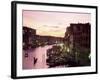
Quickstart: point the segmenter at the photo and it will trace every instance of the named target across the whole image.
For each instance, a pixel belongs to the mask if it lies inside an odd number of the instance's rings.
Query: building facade
[[[71,26],[67,27],[65,35],[65,40],[67,40],[71,48],[76,47],[89,48],[90,48],[90,44],[91,40],[90,42],[91,38],[90,40],[91,36],[91,25],[88,23],[84,24],[80,23],[76,24],[71,24],[69,25]]]
[[[23,26],[23,49],[27,49],[31,47],[32,47],[33,42],[35,39],[36,34],[36,30],[34,29],[29,28],[25,26]]]
[[[84,66],[92,64],[91,63],[89,58],[88,58],[90,54],[91,56],[91,27],[90,23],[84,23],[86,24],[80,23],[76,24],[70,24],[69,28],[68,26],[65,33],[65,37],[64,38],[67,43],[68,46],[70,50],[70,52],[72,56],[74,61],[75,61],[80,65]]]

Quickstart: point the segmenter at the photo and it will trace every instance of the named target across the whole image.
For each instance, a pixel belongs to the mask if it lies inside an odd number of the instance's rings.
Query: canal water
[[[45,46],[36,48],[33,50],[31,50],[23,51],[23,60],[22,61],[23,65],[23,69],[39,69],[48,68],[48,65],[46,64],[47,54],[47,50],[53,47],[51,46],[53,45],[47,45]]]

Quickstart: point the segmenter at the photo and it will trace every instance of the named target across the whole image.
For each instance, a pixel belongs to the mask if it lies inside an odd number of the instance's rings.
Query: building
[[[84,23],[86,24],[80,23],[76,24],[70,24],[69,28],[68,26],[66,30],[64,40],[65,38],[65,42],[67,42],[67,46],[68,46],[70,50],[69,51],[74,62],[75,60],[76,62],[79,66],[90,66],[91,64],[91,60],[89,59],[89,55],[91,55],[91,44],[90,46],[91,42],[91,27],[90,23]]]
[[[76,47],[89,48],[90,50],[90,43],[91,33],[90,29],[91,31],[91,25],[88,23],[84,24],[80,23],[77,23],[79,24],[71,24],[69,25],[71,26],[67,27],[65,35],[65,40],[68,41],[69,44],[71,48]]]
[[[23,49],[27,49],[33,46],[32,45],[32,44],[35,39],[36,34],[36,30],[25,26],[23,26]]]

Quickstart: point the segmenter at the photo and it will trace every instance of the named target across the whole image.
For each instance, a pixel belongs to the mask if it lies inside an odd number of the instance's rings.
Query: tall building
[[[84,66],[90,66],[91,62],[90,61],[89,56],[91,52],[90,53],[91,47],[90,48],[91,44],[90,46],[91,40],[91,27],[90,23],[84,23],[86,24],[80,23],[76,24],[70,24],[69,28],[68,26],[66,30],[64,40],[65,38],[65,42],[67,42],[68,47],[69,45],[70,52],[73,58],[73,60],[77,62],[77,64]]]
[[[71,26],[67,27],[65,35],[65,40],[67,40],[71,48],[75,47],[88,48],[90,49],[90,42],[91,38],[90,40],[91,36],[91,25],[89,23],[81,24],[83,23],[80,23],[76,24],[71,24],[69,25]]]

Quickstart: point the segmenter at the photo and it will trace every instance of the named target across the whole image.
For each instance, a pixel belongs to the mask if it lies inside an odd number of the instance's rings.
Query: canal
[[[23,69],[39,69],[48,68],[48,65],[46,64],[47,54],[47,50],[53,47],[51,46],[53,45],[47,45],[45,46],[36,48],[33,50],[23,50],[23,59],[22,57],[23,61],[22,59],[23,67]]]

